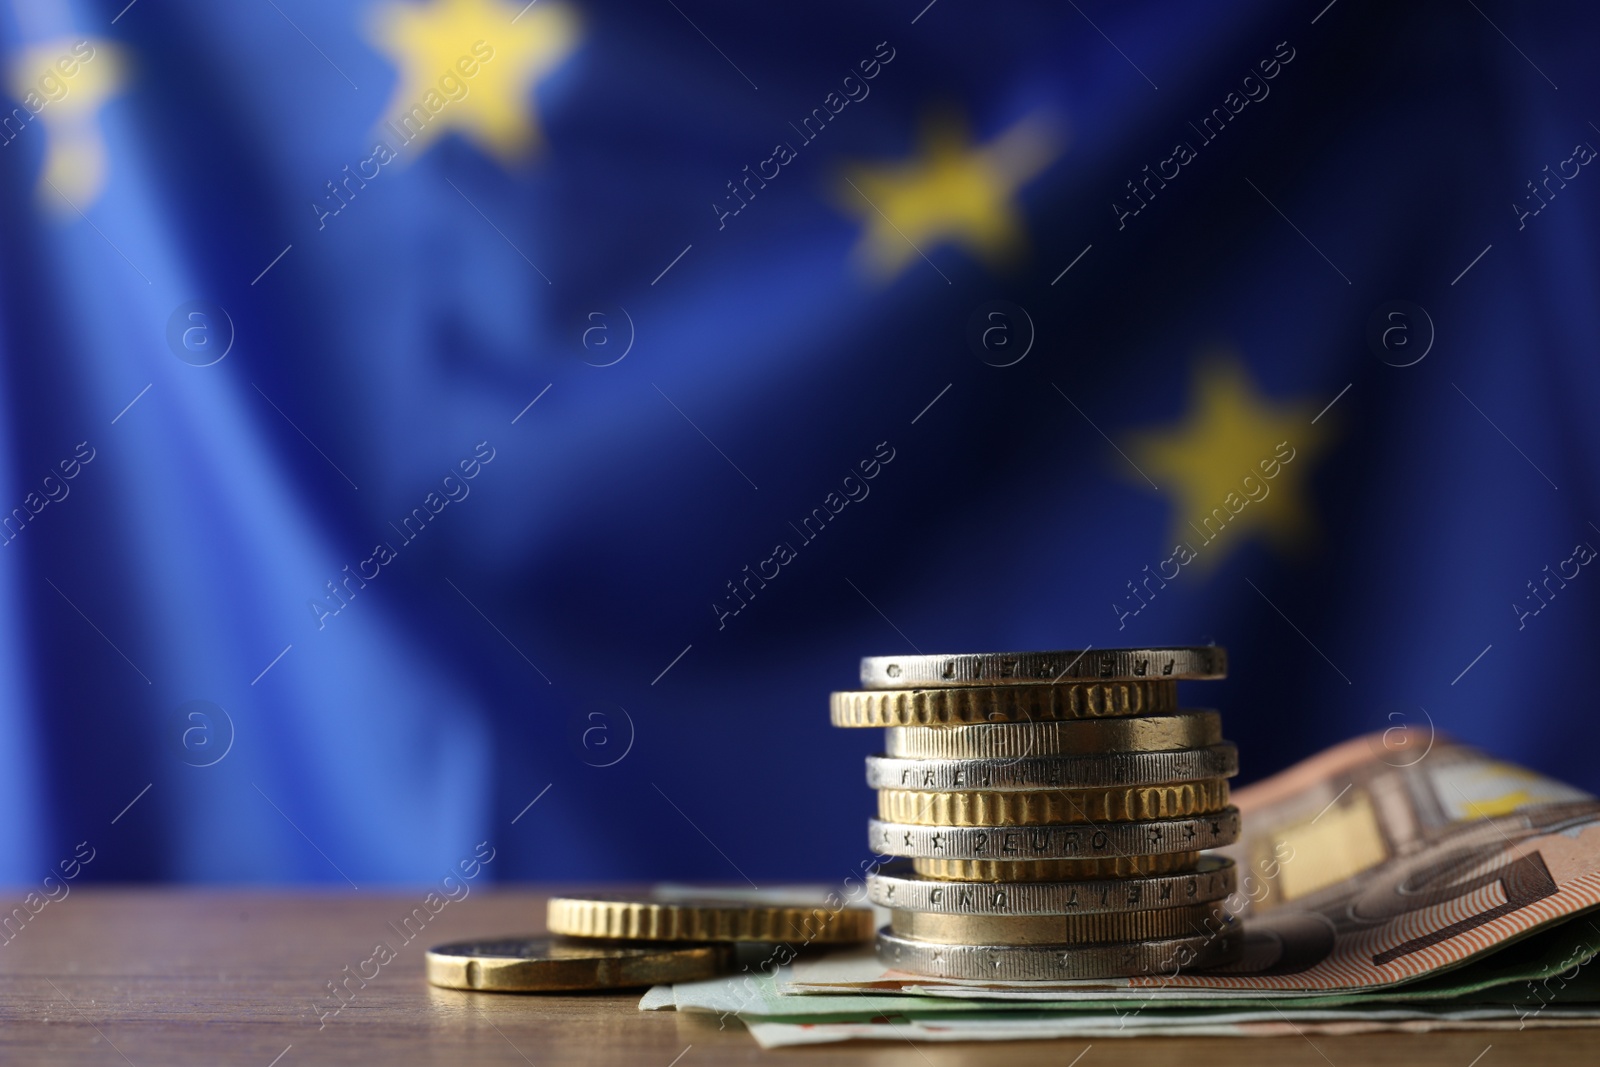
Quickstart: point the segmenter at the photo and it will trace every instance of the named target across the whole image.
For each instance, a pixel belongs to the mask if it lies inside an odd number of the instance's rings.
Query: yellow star
[[[66,38],[41,43],[16,56],[10,66],[8,81],[23,107],[12,112],[6,122],[5,141],[22,134],[17,119],[38,120],[45,138],[45,156],[37,190],[40,201],[67,217],[77,218],[77,210],[85,210],[98,198],[105,184],[107,166],[105,141],[98,118],[102,104],[123,88],[123,64],[117,47],[103,40]]]
[[[1213,355],[1197,368],[1191,411],[1181,424],[1162,433],[1145,433],[1129,446],[1136,465],[1174,499],[1177,509],[1174,526],[1176,541],[1190,546],[1201,569],[1209,569],[1253,533],[1259,533],[1280,550],[1295,548],[1313,532],[1305,490],[1312,464],[1330,439],[1323,426],[1311,424],[1316,408],[1297,404],[1278,405],[1257,391],[1243,366],[1234,358]]]
[[[570,6],[552,1],[527,6],[484,0],[438,0],[426,5],[396,0],[378,8],[370,30],[373,43],[396,63],[401,75],[383,120],[385,134],[424,150],[448,130],[455,130],[507,164],[525,156],[541,139],[530,90],[573,52],[577,37],[577,18]]]
[[[948,120],[927,123],[918,157],[906,162],[847,168],[836,198],[843,211],[860,217],[866,229],[854,253],[869,271],[890,278],[940,244],[958,244],[993,268],[1010,258],[1024,245],[1024,229],[1014,200],[1020,187],[1043,171],[1060,153],[1061,143],[1053,128],[1040,118],[1023,119],[984,145],[972,145],[960,123]]]

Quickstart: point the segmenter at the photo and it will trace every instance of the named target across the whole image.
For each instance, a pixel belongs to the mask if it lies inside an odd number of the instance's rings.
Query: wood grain
[[[423,979],[423,950],[450,939],[542,931],[544,892],[481,890],[444,908],[362,989],[352,980],[353,999],[336,1016],[318,1017],[333,1006],[326,984],[355,971],[380,940],[401,943],[393,926],[421,902],[422,895],[82,888],[45,907],[0,948],[0,1064],[98,1067],[218,1064],[287,1067],[315,1064],[447,1065],[693,1067],[738,1063],[936,1067],[970,1064],[1067,1065],[1086,1048],[1083,1040],[953,1045],[873,1043],[762,1051],[739,1025],[719,1030],[714,1017],[638,1012],[638,993],[572,996],[475,994],[431,988]],[[1253,1063],[1344,1067],[1431,1064],[1466,1067],[1493,1045],[1476,1065],[1594,1063],[1592,1030],[1477,1033],[1264,1039],[1097,1039],[1079,1067],[1127,1064],[1202,1067]]]

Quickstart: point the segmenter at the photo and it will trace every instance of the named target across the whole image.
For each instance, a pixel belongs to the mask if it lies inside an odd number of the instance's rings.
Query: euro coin
[[[1166,681],[1099,681],[1047,684],[988,685],[964,687],[843,691],[830,694],[831,723],[841,727],[933,726],[991,722],[1027,722],[1124,716],[1178,710],[1177,683]]]
[[[898,909],[891,911],[891,929],[895,934],[921,941],[960,945],[1077,945],[1135,941],[1207,934],[1225,927],[1231,919],[1216,903],[1199,903],[1130,912],[1109,912],[1063,915],[982,915],[939,913]]]
[[[1232,923],[1219,933],[1099,945],[946,945],[907,938],[886,929],[878,932],[877,956],[884,965],[895,970],[938,977],[983,981],[1053,981],[1157,975],[1170,977],[1236,961],[1243,950],[1243,937],[1238,923]]]
[[[1017,759],[1048,756],[1102,754],[1193,749],[1221,743],[1221,717],[1216,711],[1194,710],[1174,714],[1059,722],[978,724],[940,727],[892,727],[885,729],[885,754],[893,758],[930,759]]]
[[[617,989],[712,978],[733,968],[733,946],[724,944],[633,946],[532,936],[455,942],[430,948],[425,955],[426,979],[433,985],[454,989],[502,992],[530,992]]]
[[[1228,782],[1221,778],[1189,783],[1086,790],[932,792],[883,789],[878,792],[879,817],[885,822],[940,826],[1020,826],[1133,821],[1187,816],[1215,812],[1227,806],[1229,798]]]
[[[1229,741],[1201,748],[1169,751],[980,760],[916,759],[875,756],[866,758],[867,784],[874,789],[891,788],[934,791],[977,790],[1033,790],[1055,788],[1093,788],[1172,783],[1231,777],[1239,772],[1237,748]]]
[[[670,900],[601,896],[549,898],[546,924],[551,932],[576,937],[649,941],[725,942],[856,943],[871,939],[874,923],[871,909],[856,907],[827,908],[808,903],[778,904],[711,899],[700,900]]]
[[[869,819],[869,847],[883,855],[930,858],[979,859],[1079,859],[1196,851],[1225,846],[1237,840],[1240,829],[1240,812],[1231,806],[1214,813],[1183,818],[1073,825],[954,827],[922,826]],[[595,936],[628,936],[614,933]]]
[[[1059,882],[1039,881],[997,883],[992,881],[948,881],[917,875],[907,861],[889,864],[868,876],[868,897],[873,903],[890,908],[961,915],[1072,915],[1133,912],[1218,901],[1235,893],[1238,879],[1233,859],[1209,854],[1201,858],[1194,870],[1180,873]]]
[[[1086,680],[1214,680],[1226,676],[1227,651],[1215,646],[1197,647],[870,657],[862,659],[860,674],[862,688],[878,689],[997,684],[1053,683]]]
[[[1203,858],[1197,850],[1153,855],[1106,856],[1101,858],[1054,860],[997,860],[918,857],[911,860],[914,872],[920,876],[941,881],[980,882],[1064,882],[1108,878],[1128,878],[1194,871]]]

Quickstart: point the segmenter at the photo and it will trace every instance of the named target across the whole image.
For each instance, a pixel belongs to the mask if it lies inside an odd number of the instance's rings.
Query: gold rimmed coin
[[[939,880],[914,873],[906,860],[889,864],[868,876],[868,897],[874,904],[912,911],[965,915],[1076,915],[1154,910],[1185,904],[1203,904],[1219,901],[1235,893],[1238,884],[1235,861],[1221,855],[1206,855],[1193,871],[1160,875],[1127,876],[1094,880],[981,882]]]
[[[1108,789],[1019,791],[970,791],[938,792],[884,789],[878,791],[879,818],[886,822],[930,826],[1018,826],[1110,822],[1171,818],[1221,811],[1229,803],[1228,781],[1219,778],[1186,783]]]
[[[1237,807],[1230,806],[1214,813],[1181,818],[1065,825],[941,827],[890,823],[877,819],[869,819],[869,847],[880,854],[918,858],[995,859],[1081,859],[1195,851],[1225,846],[1239,839],[1241,815]]]
[[[871,689],[995,684],[1048,683],[1083,680],[1207,680],[1224,678],[1227,668],[1226,650],[1215,646],[1165,648],[869,657],[861,659],[861,687]]]
[[[684,900],[594,896],[549,898],[546,923],[551,932],[576,937],[649,941],[857,943],[871,939],[874,925],[871,909],[854,907],[830,908],[807,903],[779,904],[714,899]]]
[[[1239,771],[1237,748],[1230,742],[1197,749],[1167,751],[981,760],[915,759],[869,756],[866,762],[868,787],[928,791],[1077,789],[1174,783],[1235,776]]]
[[[1120,856],[1074,860],[989,860],[934,858],[915,858],[911,860],[914,872],[921,876],[942,881],[995,883],[1010,882],[1066,882],[1107,878],[1137,877],[1185,872],[1197,869],[1202,857],[1198,851],[1165,854]]]
[[[431,984],[445,988],[497,992],[529,992],[619,989],[710,978],[732,969],[734,947],[727,944],[633,946],[535,936],[453,942],[433,947],[426,954],[426,977]]]
[[[1042,915],[988,915],[937,913],[899,909],[891,911],[891,930],[898,935],[926,942],[961,945],[1084,945],[1203,935],[1224,929],[1230,918],[1220,904],[1199,903],[1130,912]]]
[[[1178,974],[1227,964],[1239,959],[1244,944],[1241,927],[1236,923],[1215,934],[1093,945],[950,945],[909,939],[884,928],[877,936],[877,955],[881,963],[895,970],[940,977],[986,981],[1046,981]]]
[[[833,692],[830,698],[831,719],[834,726],[853,728],[902,726],[936,726],[979,723],[1070,720],[1134,715],[1175,710],[1179,707],[1176,682],[1124,680],[912,689],[887,689]]]
[[[1198,749],[1222,742],[1220,715],[1215,711],[1193,710],[1172,714],[1086,720],[1022,723],[992,723],[935,727],[890,727],[885,730],[886,755],[892,758],[982,760]]]

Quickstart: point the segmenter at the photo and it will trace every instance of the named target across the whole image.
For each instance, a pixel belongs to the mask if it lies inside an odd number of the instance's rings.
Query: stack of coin
[[[1233,861],[1204,850],[1233,843],[1239,835],[1239,810],[1229,805],[1227,779],[1237,773],[1237,749],[1223,739],[1217,712],[1179,709],[1177,682],[1223,678],[1227,653],[1216,647],[865,658],[861,667],[862,690],[832,693],[831,720],[839,727],[886,727],[886,753],[867,759],[868,784],[878,790],[879,816],[870,822],[870,845],[879,854],[898,857],[869,878],[869,898],[891,910],[891,923],[876,938],[880,960],[898,970],[952,978],[1014,981],[1117,977],[1169,973],[1232,962],[1242,948],[1239,932],[1222,903],[1237,887]]]

